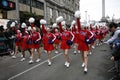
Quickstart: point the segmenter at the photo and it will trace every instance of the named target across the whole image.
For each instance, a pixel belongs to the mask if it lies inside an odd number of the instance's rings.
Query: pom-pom
[[[69,40],[67,40],[66,43],[68,45],[72,45],[73,43],[73,41]]]
[[[29,20],[30,23],[34,23],[35,21],[36,20],[32,17],[30,17]]]
[[[59,16],[56,20],[57,24],[58,23],[63,21],[63,17],[61,16]]]
[[[33,43],[36,44],[40,44],[40,41],[35,41],[34,39]]]
[[[15,22],[12,22],[10,26],[11,27],[15,27]]]
[[[66,22],[64,21],[61,22],[62,26],[65,26]]]
[[[57,23],[54,23],[52,27],[54,28],[57,27]]]
[[[32,44],[32,40],[30,38],[28,41],[27,39],[27,44],[30,45]]]
[[[76,24],[76,21],[74,19],[71,24],[72,25]]]
[[[46,20],[42,19],[40,20],[40,24],[46,24],[47,23]]]
[[[76,11],[74,16],[77,18],[80,18],[80,11]]]
[[[53,42],[50,38],[48,41],[49,44],[53,44]]]
[[[85,38],[85,42],[88,44],[94,43],[93,42],[97,39],[94,37],[90,38],[92,39]]]

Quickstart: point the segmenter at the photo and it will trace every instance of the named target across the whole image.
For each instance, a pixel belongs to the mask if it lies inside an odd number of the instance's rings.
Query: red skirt
[[[40,44],[36,44],[32,43],[31,46],[31,48],[38,49],[40,48]]]
[[[74,43],[78,43],[78,38],[76,36],[74,39]]]
[[[89,47],[88,44],[87,44],[84,42],[79,42],[78,49],[78,50],[83,51],[89,51]]]
[[[44,50],[49,51],[55,50],[54,49],[54,48],[53,44],[50,44],[46,42],[45,44],[44,42]]]
[[[56,39],[54,42],[54,44],[59,44],[60,42],[60,40]]]
[[[66,40],[62,40],[60,48],[64,50],[66,49],[70,49],[70,45],[68,45],[66,44]]]
[[[30,49],[30,45],[26,44],[27,43],[22,43],[22,50],[25,50]]]
[[[16,42],[15,45],[18,46],[22,46],[22,43],[20,42]]]

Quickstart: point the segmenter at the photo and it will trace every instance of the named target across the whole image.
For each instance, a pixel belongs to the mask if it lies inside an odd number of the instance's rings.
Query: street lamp
[[[85,11],[85,22],[87,25],[87,11]]]

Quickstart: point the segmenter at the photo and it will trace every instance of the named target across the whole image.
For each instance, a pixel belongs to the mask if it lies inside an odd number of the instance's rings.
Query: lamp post
[[[32,13],[32,0],[30,0],[30,13]]]
[[[85,22],[87,25],[87,11],[85,11]]]
[[[18,0],[16,0],[16,12],[17,20],[19,21],[20,20],[19,11],[19,4]]]

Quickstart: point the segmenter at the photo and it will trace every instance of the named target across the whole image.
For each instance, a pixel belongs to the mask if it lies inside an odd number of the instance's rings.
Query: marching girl
[[[73,41],[74,43],[74,48],[75,48],[74,52],[75,56],[77,52],[78,40],[78,34],[79,34],[78,30],[76,26],[76,21],[74,19],[71,24],[72,33],[73,33],[75,37]]]
[[[28,32],[26,30],[23,34],[22,47],[21,45],[22,51],[23,58],[19,61],[24,61],[25,59],[25,51],[28,50],[31,56],[31,52],[30,48],[31,50],[29,40],[30,40],[30,36]]]
[[[69,55],[68,55],[69,50],[72,44],[74,39],[74,36],[73,33],[69,31],[67,31],[66,27],[61,25],[65,25],[65,22],[62,22],[63,21],[63,17],[61,16],[59,17],[56,20],[57,23],[58,23],[60,30],[60,31],[62,35],[61,35],[61,40],[62,40],[61,43],[60,47],[62,50],[64,50],[64,57],[65,57],[65,65],[68,68],[70,65]],[[61,22],[62,22],[62,23]]]
[[[21,47],[22,41],[22,34],[20,30],[17,30],[17,34],[15,36],[15,53],[12,57],[12,58],[16,58],[16,56],[18,52],[18,47],[22,48]]]
[[[37,50],[38,56],[38,60],[37,58],[36,62],[40,62],[41,58],[40,60],[41,54],[39,50],[40,48],[40,44],[41,36],[39,32],[37,32],[35,27],[33,27],[31,35],[32,44],[31,45],[31,52],[32,52],[31,56],[31,60],[29,62],[30,64],[34,62],[33,60],[34,58],[35,49]]]
[[[45,28],[44,24],[46,24],[46,21],[42,19],[41,18],[40,23],[42,24],[41,28],[42,26],[43,35],[43,39],[42,39],[44,47],[44,50],[46,50],[48,54],[48,65],[49,67],[52,63],[51,61],[52,55],[51,54],[54,49],[54,48],[53,44],[56,38],[56,36],[52,33],[51,32],[50,28],[48,26],[45,30]]]
[[[58,29],[57,26],[57,24],[55,22],[53,25],[54,30],[54,34],[56,37],[55,41],[54,42],[54,46],[56,51],[55,52],[56,54],[59,53],[58,51],[61,40],[61,34]]]
[[[89,45],[89,53],[91,56],[92,52],[92,48],[93,50],[95,48],[94,44],[95,45],[96,38],[95,34],[95,30],[90,23],[90,26],[86,26],[88,27],[87,31],[88,30],[90,34],[91,32],[91,41]]]
[[[87,30],[81,29],[81,24],[80,24],[80,12],[78,11],[75,12],[75,17],[77,18],[77,21],[76,22],[77,22],[78,30],[79,30],[79,37],[78,37],[79,43],[78,43],[78,50],[80,50],[81,51],[82,62],[83,62],[82,67],[84,67],[84,72],[87,73],[88,70],[87,67],[88,67],[88,56],[87,56],[89,51],[89,45],[88,44],[90,40],[92,37],[91,33],[88,31]],[[86,36],[86,35],[88,35]],[[87,38],[86,38],[87,37]]]
[[[99,26],[96,25],[96,45],[99,46],[100,44],[100,31]]]

